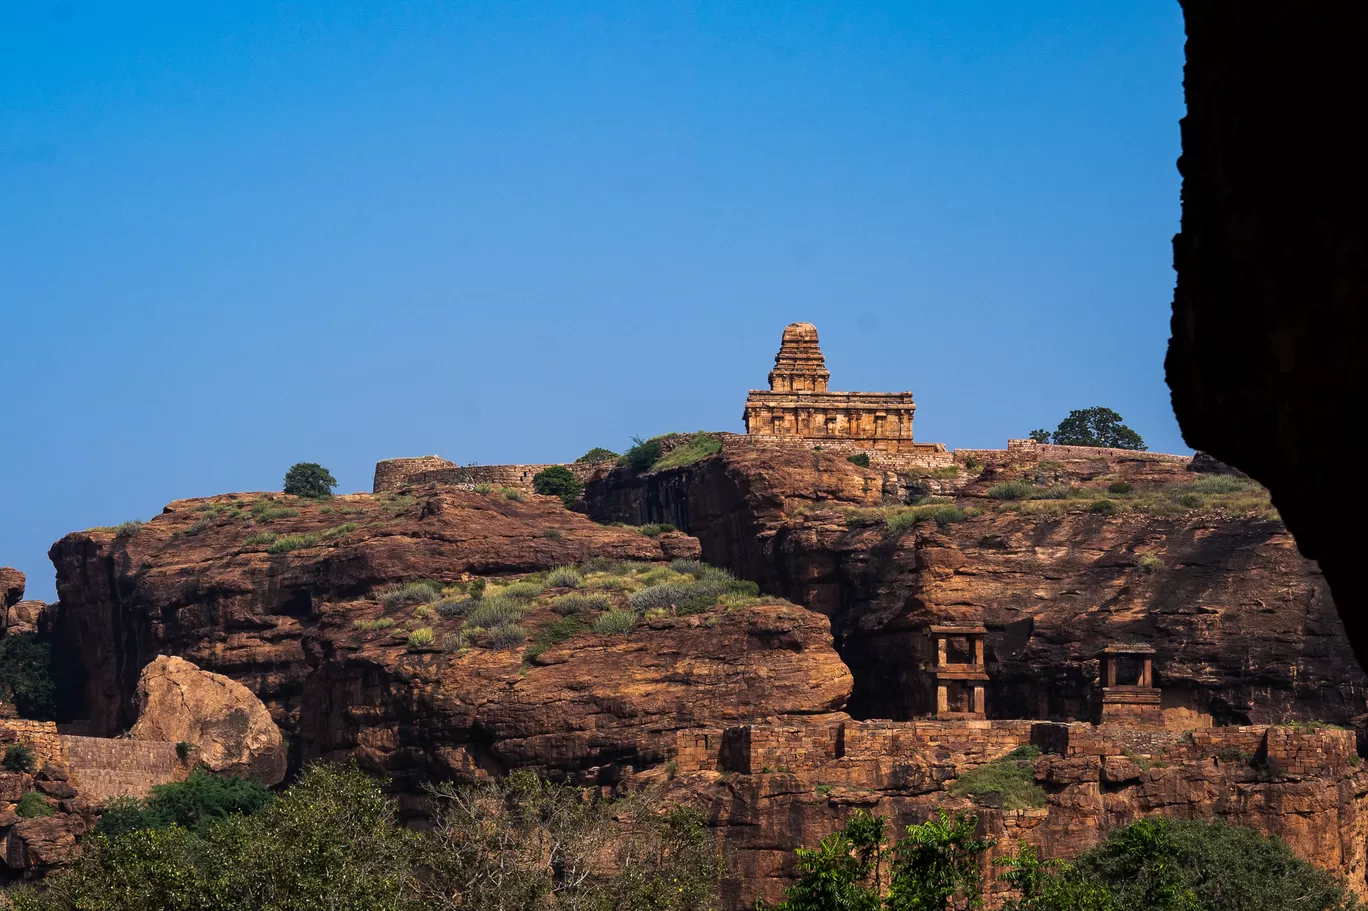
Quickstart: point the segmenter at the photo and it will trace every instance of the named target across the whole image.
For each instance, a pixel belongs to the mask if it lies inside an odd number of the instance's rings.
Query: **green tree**
[[[890,887],[884,906],[891,911],[946,911],[981,907],[983,886],[979,857],[992,844],[991,840],[976,837],[977,817],[967,814],[950,814],[938,808],[937,816],[920,825],[909,826],[904,837],[895,845]]]
[[[860,810],[855,813],[841,830],[826,837],[815,850],[799,848],[796,852],[800,874],[798,881],[786,889],[784,901],[777,907],[779,911],[877,911],[881,903],[880,868],[885,841],[885,819]]]
[[[22,717],[38,720],[54,720],[56,711],[57,689],[50,645],[32,633],[23,633],[0,638],[0,701],[11,702]]]
[[[663,456],[663,448],[658,438],[644,440],[634,435],[633,440],[634,445],[627,450],[620,459],[621,463],[626,465],[634,471],[639,473],[649,470]]]
[[[620,458],[619,454],[611,450],[601,447],[594,447],[575,460],[577,464],[597,464],[615,460]]]
[[[319,499],[330,497],[338,482],[327,469],[317,463],[303,462],[294,464],[287,472],[284,481],[284,493],[296,496]]]
[[[583,490],[583,484],[567,467],[557,465],[549,467],[535,474],[533,478],[533,488],[539,494],[559,497],[567,508],[572,508]]]
[[[1040,427],[1029,432],[1029,439],[1041,444],[1049,444],[1051,441],[1051,435],[1049,431]]]
[[[1090,408],[1071,411],[1068,417],[1061,421],[1052,438],[1054,444],[1113,448],[1143,451],[1147,448],[1141,436],[1123,423],[1120,414],[1108,408],[1096,406]]]
[[[232,815],[256,812],[271,801],[271,792],[259,782],[228,776],[213,776],[202,768],[197,768],[183,781],[154,786],[150,797],[144,801],[127,797],[113,802],[99,820],[97,831],[111,838],[132,830],[144,828],[163,828],[173,825],[202,833],[212,823]]]

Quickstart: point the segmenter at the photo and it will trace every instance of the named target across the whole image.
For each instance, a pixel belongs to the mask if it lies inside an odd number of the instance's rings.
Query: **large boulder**
[[[25,590],[26,578],[23,572],[7,567],[0,567],[0,637],[5,634],[10,624],[10,609],[22,600]]]
[[[246,687],[227,677],[203,670],[182,658],[160,655],[142,670],[136,692],[138,719],[129,734],[135,739],[191,744],[197,751],[195,758],[215,773],[254,778],[268,785],[278,784],[285,776],[287,759],[283,736],[263,703]]]

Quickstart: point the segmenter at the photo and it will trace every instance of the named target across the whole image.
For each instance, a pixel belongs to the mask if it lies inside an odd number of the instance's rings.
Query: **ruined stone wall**
[[[373,494],[389,493],[405,485],[412,476],[421,472],[449,468],[457,468],[456,464],[433,455],[423,457],[390,459],[381,461],[376,464],[373,483]]]
[[[153,786],[168,783],[184,777],[184,764],[180,761],[174,743],[65,735],[58,735],[72,777],[81,795],[93,803],[100,804],[121,796],[146,797]]]
[[[1113,460],[1118,459],[1178,463],[1190,462],[1190,457],[1179,455],[1101,447],[1069,446],[1042,444],[1030,439],[1008,440],[1007,449],[973,449],[963,448],[954,450],[954,458],[959,464],[971,459],[982,465],[994,467],[1014,467],[1033,464],[1043,461],[1067,461],[1101,459]]]
[[[36,768],[49,761],[61,763],[66,761],[63,743],[55,723],[22,719],[0,719],[0,754],[3,754],[4,744],[18,742],[28,747],[33,751]]]
[[[393,492],[405,486],[431,483],[472,487],[478,484],[488,484],[498,488],[509,487],[528,493],[533,492],[533,479],[538,472],[553,467],[565,467],[583,483],[601,466],[582,463],[569,463],[460,466],[434,456],[415,459],[394,459],[377,463],[373,492],[377,494]]]
[[[909,472],[953,466],[956,458],[940,443],[918,443],[898,452],[889,452],[872,449],[857,442],[846,440],[818,440],[789,436],[758,434],[718,434],[727,437],[727,445],[750,448],[755,450],[810,451],[817,447],[822,451],[832,452],[848,456],[861,453],[869,455],[871,469],[892,472]]]

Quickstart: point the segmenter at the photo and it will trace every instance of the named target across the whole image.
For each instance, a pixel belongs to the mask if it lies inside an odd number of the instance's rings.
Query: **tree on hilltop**
[[[333,489],[338,483],[326,468],[317,463],[301,462],[294,465],[288,470],[284,480],[284,493],[302,497],[318,499],[330,497]]]
[[[1029,437],[1039,443],[1051,443],[1061,445],[1098,447],[1143,451],[1148,448],[1140,435],[1123,423],[1121,415],[1112,409],[1100,406],[1072,410],[1052,434],[1043,429],[1031,430]]]
[[[534,491],[539,494],[559,497],[567,508],[573,507],[583,489],[583,485],[570,470],[562,466],[551,466],[535,474],[532,480]]]

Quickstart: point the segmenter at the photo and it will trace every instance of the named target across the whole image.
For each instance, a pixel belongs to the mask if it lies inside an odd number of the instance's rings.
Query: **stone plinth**
[[[828,389],[829,378],[813,324],[795,323],[786,326],[769,380],[770,390],[752,390],[748,395],[743,416],[747,433],[800,438],[817,442],[847,440],[867,449],[892,452],[911,451],[913,446],[912,424],[915,407],[911,393],[835,392]]]
[[[1161,705],[1161,691],[1153,685],[1153,662],[1154,649],[1147,645],[1112,645],[1104,649],[1101,657],[1103,680],[1099,718],[1102,723],[1120,722],[1132,725],[1163,724]],[[1119,665],[1128,658],[1136,667],[1133,681],[1119,680]]]

